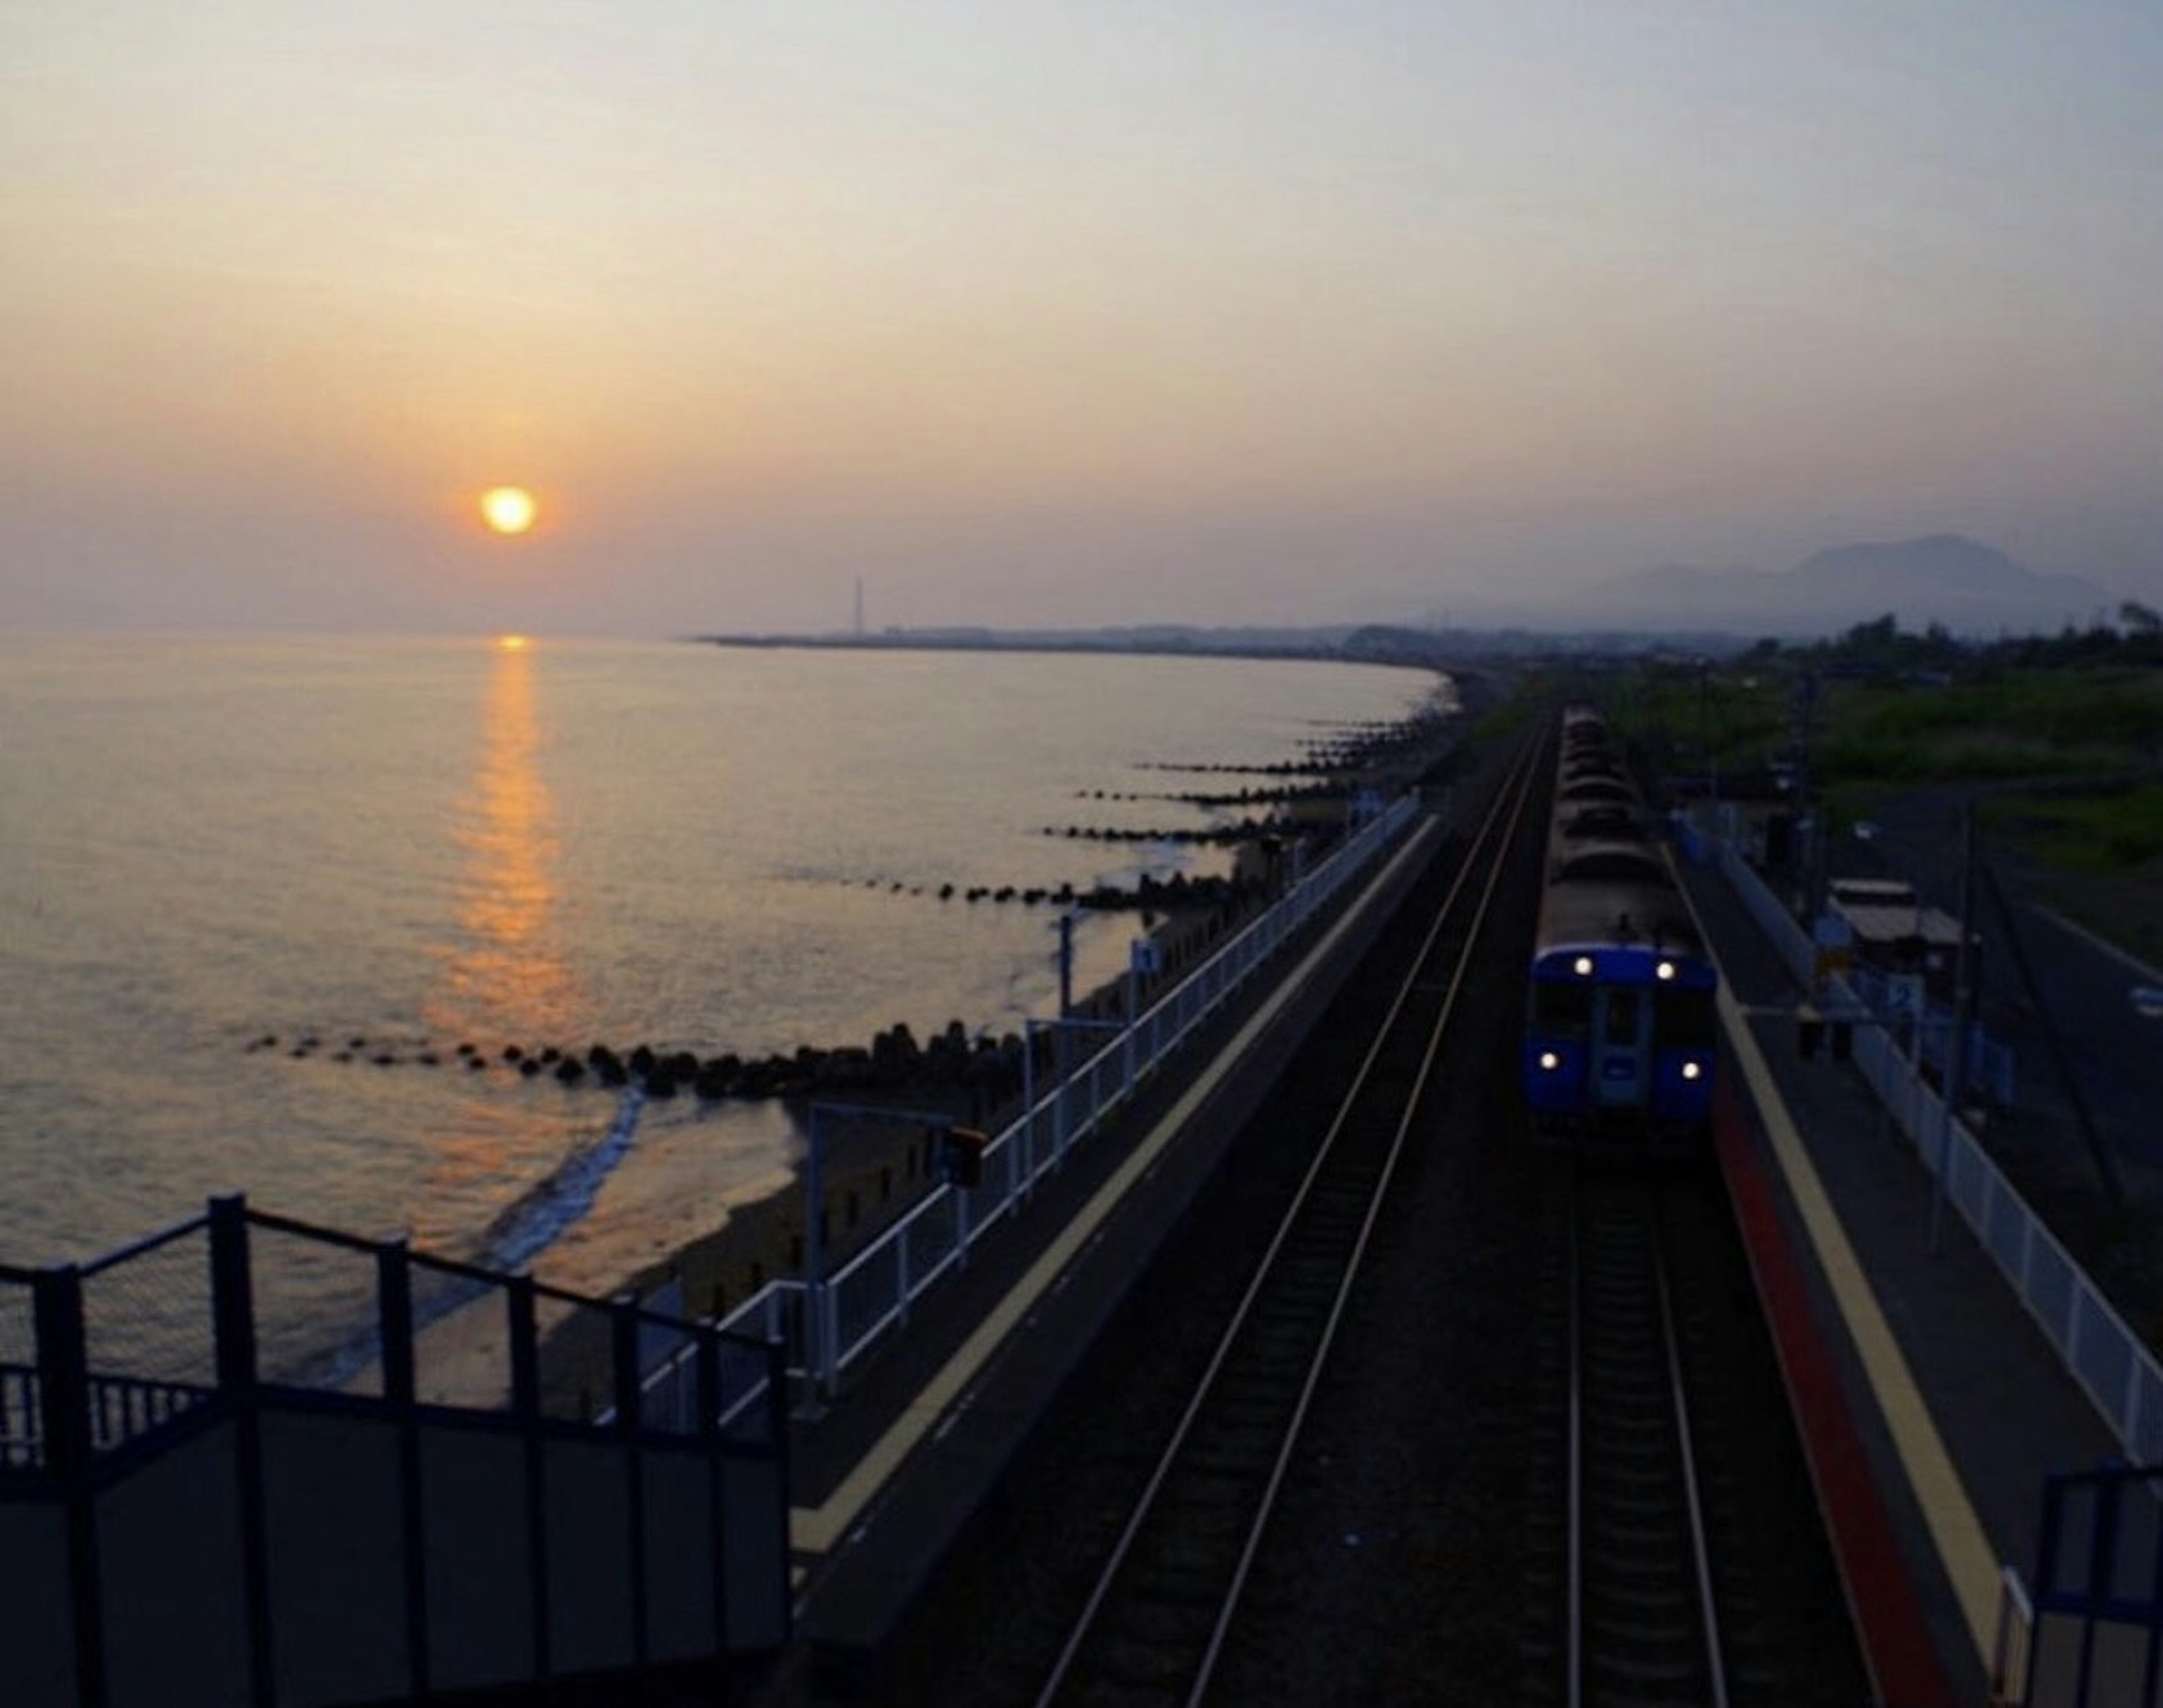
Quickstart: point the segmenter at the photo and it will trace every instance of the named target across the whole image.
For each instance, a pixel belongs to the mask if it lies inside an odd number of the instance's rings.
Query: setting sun
[[[499,486],[484,492],[479,501],[483,517],[490,529],[500,534],[514,535],[527,532],[535,520],[537,506],[532,494],[520,486]]]

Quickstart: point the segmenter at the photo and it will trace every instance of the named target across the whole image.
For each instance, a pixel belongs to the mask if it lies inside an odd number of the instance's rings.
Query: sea
[[[1308,661],[470,638],[0,637],[0,1264],[80,1261],[198,1212],[209,1195],[244,1192],[254,1207],[603,1293],[789,1180],[804,1139],[779,1103],[653,1100],[626,1122],[619,1092],[518,1075],[503,1053],[593,1045],[750,1055],[868,1042],[888,1026],[1003,1034],[1058,1007],[1058,909],[939,898],[940,887],[1092,885],[1225,868],[1225,854],[1187,842],[1071,838],[1068,825],[1161,831],[1239,815],[1164,797],[1267,784],[1260,768],[1449,697],[1448,680],[1423,671]],[[1134,914],[1082,914],[1076,935],[1077,990],[1123,967]]]

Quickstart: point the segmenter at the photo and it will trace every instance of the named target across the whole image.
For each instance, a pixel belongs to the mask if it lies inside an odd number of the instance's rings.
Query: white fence
[[[1043,1179],[1090,1136],[1160,1064],[1245,984],[1282,946],[1397,840],[1422,809],[1418,798],[1407,794],[1349,834],[1335,851],[1130,1024],[1111,1029],[1098,1022],[1032,1022],[1082,1054],[1078,1063],[1047,1087],[1032,1087],[1023,1113],[985,1146],[981,1183],[970,1190],[940,1185],[823,1282],[799,1276],[777,1280],[722,1321],[723,1331],[785,1343],[789,1375],[813,1395],[830,1393],[851,1366],[887,1333],[905,1323],[915,1302],[964,1261],[970,1246],[1004,1215],[1016,1213]],[[666,1360],[645,1377],[650,1408],[689,1376]]]
[[[1982,1087],[2000,1107],[2010,1107],[2016,1100],[2016,1059],[2011,1046],[1990,1035],[1979,1020],[1967,1024],[1960,1052],[1963,1084],[1971,1089]],[[1925,999],[1915,1042],[1924,1064],[1943,1077],[1949,1070],[1949,1057],[1957,1019],[1952,1006]],[[1878,1015],[1891,1012],[1894,1003],[1893,981],[1872,967],[1857,966],[1845,977],[1851,990],[1864,1007]]]
[[[2136,1464],[2163,1462],[2163,1368],[1999,1170],[1964,1123],[1949,1116],[1938,1093],[1915,1072],[1882,1028],[1858,1027],[1854,1041],[1853,1062],[1914,1148],[1925,1169],[1935,1176],[1943,1157],[1946,1198],[1956,1208]],[[1722,844],[1716,857],[1720,868],[1799,980],[1809,985],[1815,963],[1812,943],[1762,881],[1731,846]]]

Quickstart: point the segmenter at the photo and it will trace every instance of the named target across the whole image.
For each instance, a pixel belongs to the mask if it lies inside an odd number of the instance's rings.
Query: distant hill
[[[1991,546],[1952,534],[1905,541],[1848,545],[1822,551],[1787,570],[1716,569],[1669,564],[1597,582],[1565,602],[1572,625],[1594,621],[1642,626],[1717,628],[1758,635],[1813,636],[1836,632],[1891,612],[1904,629],[1919,631],[1935,622],[1963,637],[2056,631],[2068,624],[2083,627],[2099,614],[2114,614],[2120,600],[2107,589],[2079,577],[2031,572]]]

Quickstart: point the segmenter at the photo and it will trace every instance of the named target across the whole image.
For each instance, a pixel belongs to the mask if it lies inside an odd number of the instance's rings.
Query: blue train
[[[1666,1149],[1695,1147],[1708,1130],[1717,1054],[1716,972],[1690,913],[1652,839],[1647,813],[1604,720],[1590,707],[1565,709],[1542,903],[1532,961],[1521,1071],[1524,1097],[1536,1136]]]

